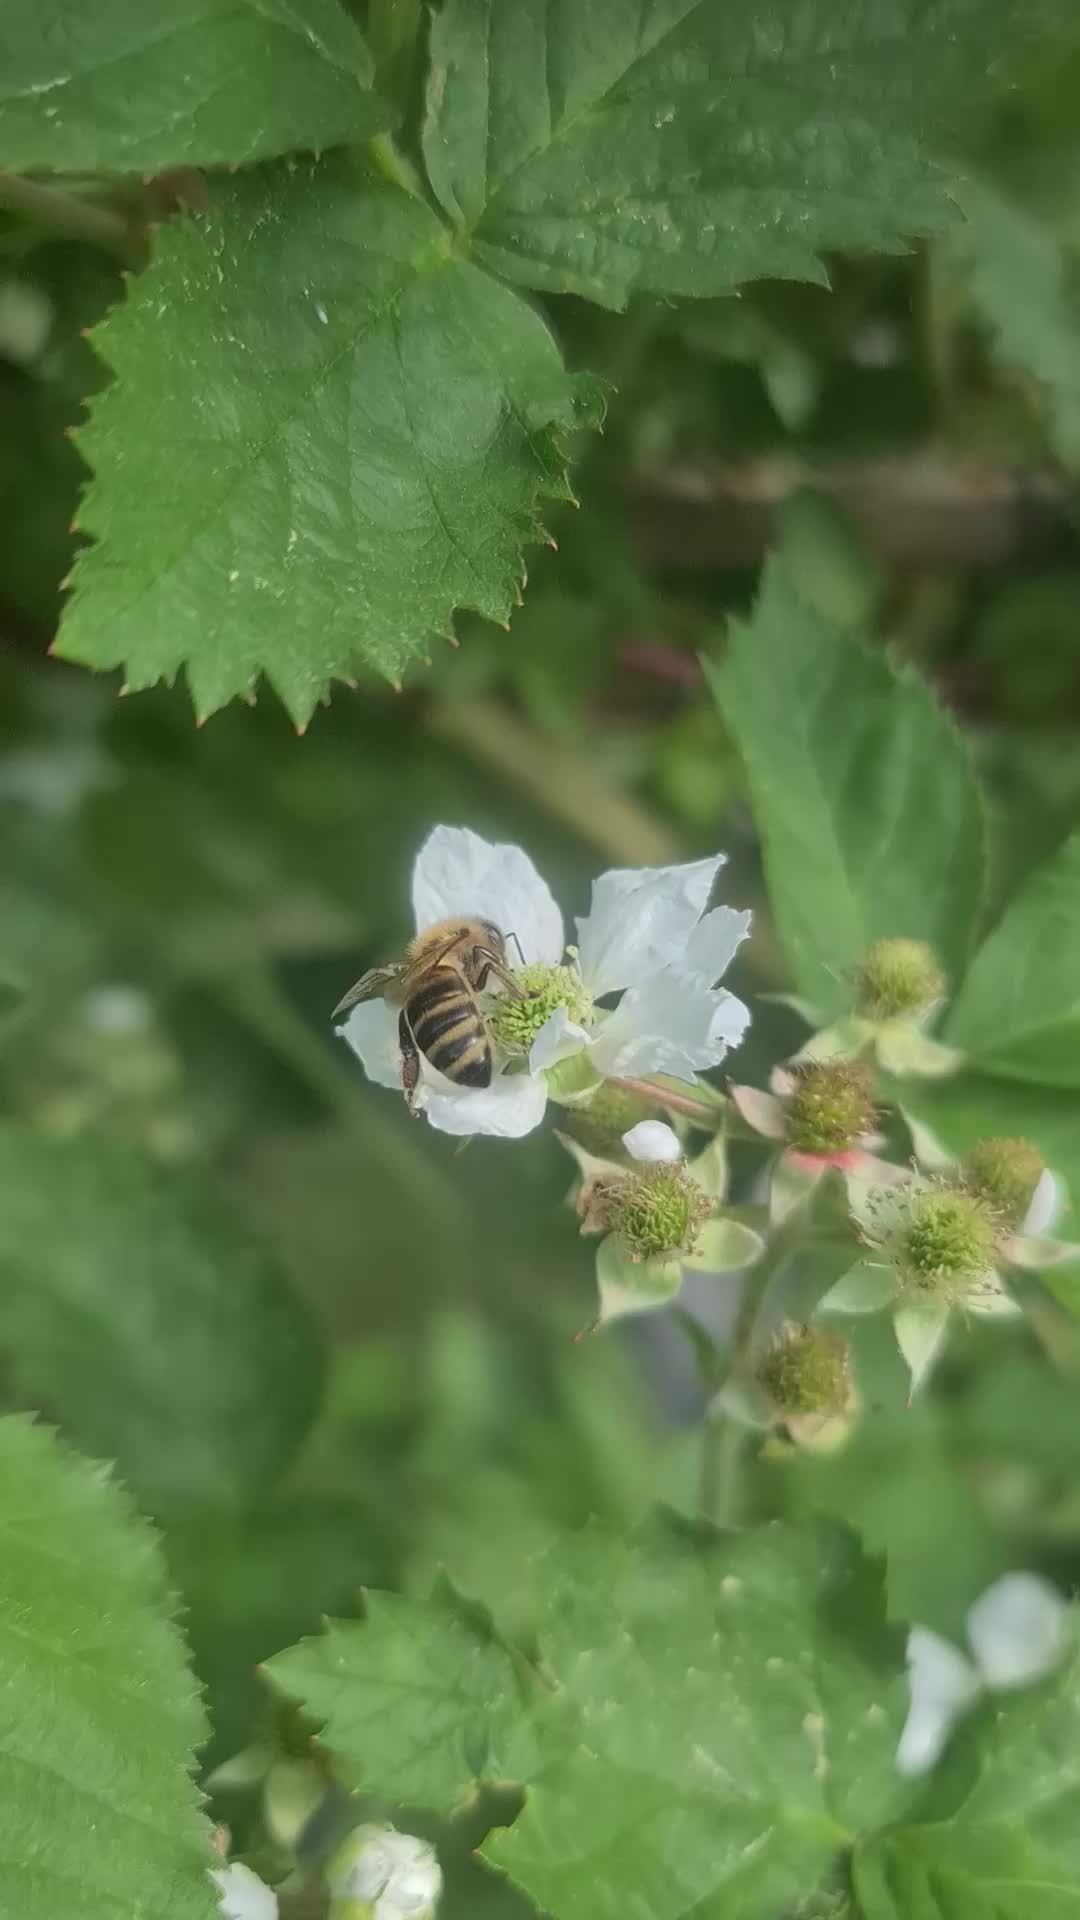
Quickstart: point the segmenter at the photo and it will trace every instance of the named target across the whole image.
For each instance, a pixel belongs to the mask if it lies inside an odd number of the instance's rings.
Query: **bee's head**
[[[504,937],[500,929],[492,922],[485,920],[480,923],[486,942],[494,953],[501,955],[505,949]]]

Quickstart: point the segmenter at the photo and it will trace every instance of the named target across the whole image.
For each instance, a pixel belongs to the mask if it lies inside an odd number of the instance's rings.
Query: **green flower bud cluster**
[[[505,1053],[513,1057],[527,1055],[537,1035],[551,1014],[559,1007],[565,1007],[570,1019],[581,1026],[591,1025],[593,1015],[593,1001],[575,968],[566,965],[552,966],[536,963],[517,970],[512,977],[527,997],[519,999],[505,992],[498,996],[490,1016],[490,1025],[494,1038]]]
[[[947,984],[932,948],[923,941],[905,938],[882,939],[870,947],[854,968],[855,1012],[875,1022],[920,1016],[943,997]]]
[[[849,1151],[869,1129],[874,1117],[871,1076],[861,1061],[845,1058],[797,1061],[789,1070],[795,1083],[785,1102],[785,1123],[788,1143],[799,1152],[820,1155]]]

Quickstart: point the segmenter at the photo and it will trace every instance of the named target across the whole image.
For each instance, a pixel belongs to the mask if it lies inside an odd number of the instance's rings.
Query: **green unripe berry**
[[[873,1021],[918,1017],[944,996],[946,982],[932,947],[920,940],[905,938],[882,939],[870,947],[854,968],[855,1012]]]
[[[993,1266],[995,1247],[995,1220],[982,1198],[960,1187],[940,1187],[924,1189],[914,1200],[899,1235],[898,1262],[903,1279],[914,1290],[947,1298],[962,1293],[968,1284]]]
[[[490,1025],[494,1038],[506,1054],[515,1057],[527,1055],[538,1033],[552,1013],[559,1007],[565,1007],[571,1020],[583,1027],[591,1024],[593,1012],[592,999],[574,968],[536,963],[517,970],[512,977],[527,997],[519,999],[506,992],[499,995],[490,1016]]]
[[[870,1075],[866,1068],[856,1060],[838,1058],[797,1062],[791,1070],[796,1083],[785,1104],[787,1142],[798,1151],[818,1156],[849,1151],[868,1130],[873,1118]]]
[[[644,1166],[609,1186],[604,1197],[608,1221],[635,1262],[659,1255],[693,1250],[700,1229],[711,1212],[711,1201],[681,1164],[668,1162]]]
[[[977,1143],[963,1161],[963,1178],[967,1187],[998,1212],[1004,1225],[1015,1228],[1023,1220],[1046,1164],[1037,1148],[1025,1139],[991,1138]]]

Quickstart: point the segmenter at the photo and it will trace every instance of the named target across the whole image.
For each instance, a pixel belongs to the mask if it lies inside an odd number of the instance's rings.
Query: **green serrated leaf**
[[[976,1057],[975,1064],[994,1074],[1056,1087],[1080,1087],[1080,974],[1076,963],[1080,944],[1080,833],[1074,833],[1060,849],[1029,876],[976,956],[949,1018],[946,1035],[951,1044]]]
[[[155,1537],[103,1469],[66,1452],[47,1429],[10,1415],[0,1422],[0,1684],[5,1704],[0,1780],[0,1850],[4,1865],[0,1911],[13,1920],[55,1920],[63,1913],[87,1920],[210,1920],[219,1911],[210,1881],[210,1832],[188,1773],[207,1727],[172,1614]]]
[[[7,1377],[20,1395],[46,1405],[86,1450],[118,1461],[125,1477],[152,1510],[189,1498],[226,1502],[256,1492],[281,1471],[310,1422],[319,1391],[320,1357],[311,1323],[277,1270],[194,1182],[162,1171],[133,1151],[93,1139],[57,1141],[12,1124],[0,1129],[0,1348],[6,1356]]]
[[[72,6],[69,0],[7,0],[0,23],[0,165],[16,171],[152,173],[169,167],[239,165],[301,147],[318,151],[337,143],[362,139],[392,124],[395,109],[370,91],[371,66],[366,47],[344,8],[333,0],[159,0],[150,12],[136,0],[97,0],[89,7]]]
[[[774,1920],[827,1881],[853,1827],[890,1818],[908,1797],[891,1764],[903,1688],[898,1654],[880,1633],[880,1597],[845,1542],[773,1529],[723,1549],[654,1529],[637,1541],[620,1543],[594,1532],[562,1541],[534,1569],[541,1653],[557,1684],[563,1714],[550,1733],[551,1756],[528,1791],[525,1808],[512,1828],[489,1839],[484,1851],[519,1883],[539,1907],[566,1920],[622,1920],[632,1910],[643,1920],[674,1920],[691,1913],[739,1914],[741,1920]],[[863,1636],[846,1625],[857,1594]]]
[[[1000,360],[1034,378],[1045,390],[1047,422],[1052,443],[1062,459],[1074,465],[1080,456],[1080,304],[1072,280],[1072,262],[1067,248],[1049,221],[1002,193],[985,180],[967,180],[957,196],[966,220],[954,229],[947,243],[947,253],[967,279],[973,300],[992,333]]]
[[[797,594],[781,556],[768,561],[753,619],[733,627],[727,656],[720,668],[705,666],[717,700],[742,754],[764,848],[772,907],[798,989],[827,1014],[840,1012],[851,999],[844,972],[878,937],[907,936],[928,940],[954,978],[964,967],[981,893],[984,862],[983,822],[979,796],[966,751],[926,684],[832,626]]]
[[[212,214],[164,230],[156,261],[94,337],[117,378],[95,404],[78,444],[95,472],[80,523],[98,542],[80,557],[58,651],[99,669],[124,664],[129,686],[141,689],[186,667],[197,711],[205,716],[267,676],[298,723],[305,724],[330,681],[366,664],[393,680],[445,633],[458,606],[506,622],[524,579],[521,546],[539,537],[538,497],[570,498],[560,441],[570,427],[596,417],[595,383],[564,374],[554,341],[537,312],[455,253],[445,229],[423,204],[399,189],[333,161],[285,164],[219,185]]]
[[[970,1735],[978,1769],[969,1791],[952,1817],[883,1833],[855,1852],[854,1883],[866,1920],[908,1920],[925,1912],[936,1920],[1076,1920],[1080,1910],[1080,1853],[1076,1814],[1080,1799],[1080,1763],[1077,1758],[1080,1723],[1080,1666],[1075,1655],[1063,1673],[993,1708],[984,1708]]]
[[[763,275],[825,281],[824,250],[901,251],[913,236],[941,231],[952,219],[953,171],[941,161],[945,138],[981,93],[990,64],[1008,47],[1022,17],[1012,0],[863,0],[777,0],[763,12],[756,0],[662,0],[644,10],[611,0],[554,9],[544,0],[451,0],[433,20],[425,154],[434,189],[453,220],[468,233],[475,255],[516,282],[623,307],[633,292],[711,296]]]
[[[518,1743],[523,1718],[513,1657],[482,1615],[441,1581],[428,1601],[383,1593],[366,1595],[366,1620],[356,1623],[331,1622],[324,1633],[274,1657],[265,1668],[272,1683],[324,1724],[323,1736],[349,1783],[399,1802],[448,1811],[464,1799],[478,1779],[517,1778],[528,1750]]]

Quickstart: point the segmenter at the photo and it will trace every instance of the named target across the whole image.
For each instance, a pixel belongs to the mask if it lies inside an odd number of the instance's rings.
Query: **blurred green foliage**
[[[973,928],[994,928],[947,1033],[981,1056],[953,1080],[890,1089],[958,1149],[989,1133],[1031,1134],[1080,1196],[1076,983],[1080,933],[1080,550],[1076,474],[1080,396],[1080,54],[1073,31],[969,139],[968,227],[897,257],[830,256],[830,289],[766,279],[688,308],[639,291],[620,315],[550,291],[534,296],[573,371],[595,370],[613,389],[606,433],[577,448],[577,507],[559,507],[508,634],[470,616],[400,694],[364,674],[298,736],[272,698],[231,706],[197,730],[182,689],[135,695],[50,658],[85,468],[67,435],[106,376],[82,334],[124,296],[120,260],[8,209],[0,224],[0,1373],[4,1408],[38,1407],[87,1452],[109,1458],[160,1530],[211,1715],[207,1763],[290,1735],[254,1668],[374,1584],[424,1594],[440,1565],[515,1628],[527,1621],[527,1557],[593,1515],[629,1524],[657,1498],[692,1512],[697,1474],[684,1426],[703,1404],[692,1342],[674,1317],[580,1341],[593,1316],[592,1265],[566,1201],[569,1165],[550,1136],[458,1146],[413,1123],[332,1038],[326,1016],[351,979],[401,946],[413,852],[436,820],[526,845],[567,911],[583,911],[596,870],[728,849],[723,898],[756,914],[733,984],[755,1010],[738,1077],[758,1081],[804,1037],[791,1010],[764,997],[812,981],[825,1000],[866,936],[842,884],[851,851],[828,840],[834,788],[857,788],[894,827],[879,885],[962,964]],[[1080,1581],[1076,1280],[1048,1280],[1024,1332],[963,1329],[932,1401],[907,1410],[894,1352],[868,1327],[857,1354],[870,1419],[835,1459],[769,1448],[746,1474],[745,1515],[846,1520],[886,1563],[885,1612],[955,1633],[972,1598],[1005,1566],[1037,1565],[1068,1588]],[[516,1899],[471,1861],[460,1822],[446,1916]],[[915,758],[894,778],[909,708],[932,709],[919,672],[945,711],[932,766]],[[772,590],[752,613],[765,557],[781,544],[809,626]],[[217,1786],[214,1810],[270,1847],[247,1796]],[[1046,939],[1017,935],[1006,903],[1036,895]],[[146,470],[171,458],[147,417]],[[744,1146],[734,1157],[743,1195],[758,1165]],[[865,641],[857,676],[840,650],[857,630]],[[133,183],[111,180],[100,194],[114,211]],[[885,661],[905,669],[901,701]]]

